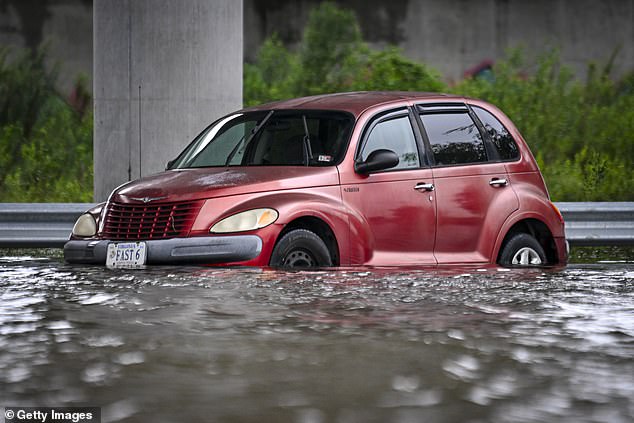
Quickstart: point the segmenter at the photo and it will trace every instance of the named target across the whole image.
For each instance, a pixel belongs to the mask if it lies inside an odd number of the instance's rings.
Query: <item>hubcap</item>
[[[529,247],[524,247],[516,252],[512,259],[512,265],[523,265],[525,266],[530,265],[542,265],[542,260],[537,252],[533,249]]]
[[[312,255],[307,252],[303,250],[292,250],[286,257],[284,261],[284,266],[293,268],[296,267],[316,267],[316,262]]]

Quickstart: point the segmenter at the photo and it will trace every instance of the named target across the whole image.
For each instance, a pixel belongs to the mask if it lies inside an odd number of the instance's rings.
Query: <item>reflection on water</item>
[[[149,422],[200,421],[275,422],[631,422],[634,415],[634,265],[628,263],[580,266],[556,271],[503,271],[499,269],[353,269],[287,273],[270,270],[160,267],[136,271],[116,271],[95,267],[68,266],[55,259],[0,256],[0,406],[101,406],[104,421]]]

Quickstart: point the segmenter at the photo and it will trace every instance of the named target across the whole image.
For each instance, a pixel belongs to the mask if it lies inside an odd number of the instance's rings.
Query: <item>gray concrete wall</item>
[[[56,63],[59,67],[58,86],[62,93],[69,95],[79,75],[82,74],[88,77],[88,86],[92,85],[92,0],[0,0],[0,45],[16,49],[21,49],[25,48],[36,49],[43,43],[47,44],[51,64]]]
[[[455,80],[462,78],[464,71],[485,59],[495,60],[502,57],[508,48],[522,46],[529,58],[552,48],[559,48],[562,61],[573,68],[579,76],[584,76],[589,62],[607,62],[615,49],[619,49],[615,69],[615,76],[634,70],[634,0],[481,0],[474,2],[456,0],[438,1],[409,1],[407,17],[405,23],[406,41],[401,44],[407,56],[433,65],[448,78]]]
[[[335,0],[339,4],[355,11],[359,18],[365,39],[378,48],[392,43],[403,48],[408,56],[432,65],[452,80],[459,79],[465,70],[488,58],[494,60],[502,57],[506,48],[524,45],[527,51],[536,53],[550,46],[560,47],[564,61],[574,67],[580,76],[584,75],[587,61],[605,61],[616,47],[620,49],[615,68],[617,76],[634,68],[634,0],[349,0]],[[61,63],[60,86],[63,92],[69,93],[78,73],[92,74],[92,0],[0,0],[0,45],[35,48],[42,42],[50,42],[51,59]],[[297,45],[310,11],[322,0],[244,0],[244,57],[250,61],[255,59],[258,49],[265,38],[275,32],[290,46]],[[186,0],[172,0],[177,4]]]
[[[241,0],[94,0],[94,93],[95,115],[94,139],[95,201],[105,200],[112,189],[126,181],[163,170],[166,162],[174,157],[199,132],[216,118],[240,107],[242,103],[242,74],[243,12]]]

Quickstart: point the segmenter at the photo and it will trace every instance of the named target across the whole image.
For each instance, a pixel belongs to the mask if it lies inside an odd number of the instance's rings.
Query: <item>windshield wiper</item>
[[[306,116],[302,115],[303,122],[305,133],[303,140],[303,153],[305,166],[309,166],[311,161],[313,160],[313,155],[311,147],[310,138],[307,123]]]
[[[233,158],[240,149],[244,143],[245,149],[260,129],[261,129],[275,111],[271,110],[262,120],[259,124],[254,127],[245,142],[245,135],[242,136],[240,140],[232,150],[227,158],[225,162],[225,167],[229,166],[230,163]]]

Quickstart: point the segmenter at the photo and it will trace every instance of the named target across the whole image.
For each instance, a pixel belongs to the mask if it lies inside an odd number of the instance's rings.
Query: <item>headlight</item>
[[[76,236],[83,237],[90,237],[95,235],[97,231],[97,227],[96,222],[92,215],[87,212],[79,217],[74,226],[72,230],[72,234]]]
[[[224,233],[248,231],[263,228],[275,222],[279,215],[276,210],[267,208],[255,209],[239,213],[226,218],[215,224],[209,231],[213,233]]]

